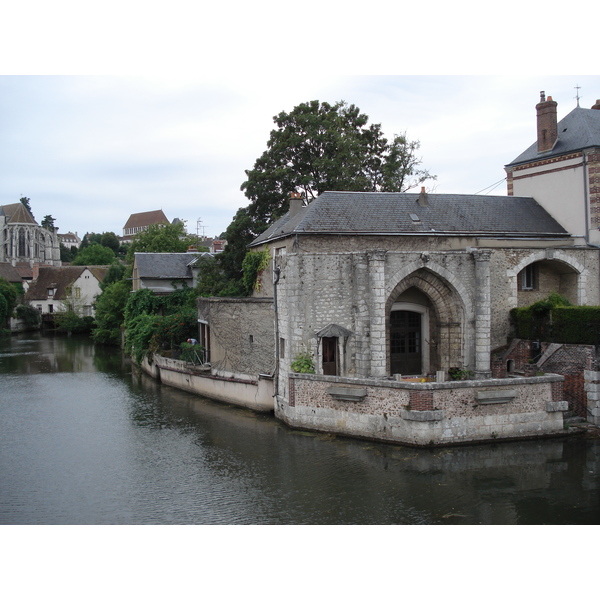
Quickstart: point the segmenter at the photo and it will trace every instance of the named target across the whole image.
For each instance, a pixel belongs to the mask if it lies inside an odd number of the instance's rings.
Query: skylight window
[[[411,218],[413,222],[419,222],[420,220],[419,216],[413,213],[410,213],[410,218]]]

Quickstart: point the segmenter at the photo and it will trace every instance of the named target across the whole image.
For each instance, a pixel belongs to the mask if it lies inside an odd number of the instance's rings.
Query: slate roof
[[[191,265],[196,262],[198,256],[213,256],[209,253],[201,252],[199,253],[135,253],[134,257],[138,275],[140,279],[148,278],[155,279],[192,279]]]
[[[537,153],[537,141],[506,166],[511,166],[556,156],[591,147],[600,147],[600,109],[586,109],[577,107],[557,123],[558,138],[554,146],[549,152]]]
[[[21,202],[17,203],[1,206],[0,207],[0,215],[7,217],[7,223],[24,223],[38,225],[31,214]]]
[[[504,235],[523,237],[569,236],[565,229],[546,212],[533,198],[528,197],[443,194],[428,194],[426,207],[418,203],[420,195],[415,193],[365,192],[348,192],[330,191],[322,194],[290,219],[289,212],[276,222],[252,242],[252,246],[290,235],[302,234],[407,235],[422,234],[433,235],[464,234],[485,236]]]
[[[158,224],[160,223],[169,224],[169,222],[162,210],[157,210],[153,211],[149,211],[140,213],[131,214],[128,220],[124,226],[124,229],[129,229],[137,227],[146,227],[153,224]]]
[[[40,266],[38,278],[31,283],[28,290],[25,295],[25,299],[29,301],[47,299],[48,295],[47,292],[48,288],[52,288],[56,289],[53,298],[60,301],[66,297],[66,289],[76,281],[83,273],[87,268],[101,282],[109,268],[108,266],[64,266],[60,267]]]
[[[22,278],[17,269],[8,263],[0,263],[0,277],[11,283],[22,283]]]

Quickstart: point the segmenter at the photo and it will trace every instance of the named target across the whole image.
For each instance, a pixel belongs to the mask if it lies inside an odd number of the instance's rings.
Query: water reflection
[[[212,402],[159,384],[133,369],[115,349],[95,348],[85,339],[31,336],[15,338],[0,344],[0,523],[112,523],[407,524],[453,524],[600,523],[599,441],[580,438],[436,449],[413,449],[290,430],[272,417]]]

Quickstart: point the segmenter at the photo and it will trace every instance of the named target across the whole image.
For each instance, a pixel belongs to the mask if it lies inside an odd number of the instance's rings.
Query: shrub
[[[300,373],[315,373],[314,361],[312,355],[308,351],[304,351],[297,354],[292,361],[290,366],[293,372]]]

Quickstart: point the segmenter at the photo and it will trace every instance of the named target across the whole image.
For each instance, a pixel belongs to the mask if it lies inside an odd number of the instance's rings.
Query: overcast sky
[[[301,7],[264,0],[215,4],[177,0],[147,4],[134,0],[106,1],[100,4],[58,0],[52,3],[34,1],[6,6],[0,28],[0,204],[16,203],[21,196],[29,197],[36,220],[52,214],[61,233],[112,232],[119,234],[131,213],[162,209],[169,220],[185,219],[189,231],[216,237],[226,229],[239,207],[248,205],[240,187],[256,159],[264,152],[275,114],[314,99],[333,103],[341,99],[357,106],[390,137],[403,132],[421,144],[422,165],[438,178],[427,186],[438,192],[506,194],[503,167],[536,140],[535,105],[542,89],[558,102],[559,119],[576,106],[577,85],[583,107],[590,107],[600,95],[600,83],[584,40],[595,40],[593,21],[567,14],[560,18],[561,40],[566,46],[569,30],[576,34],[577,54],[556,52],[551,43],[558,18],[552,11],[538,11],[534,2],[507,0],[502,11],[484,16],[471,9],[481,4],[460,1],[407,7],[374,0],[358,14],[356,5],[325,0],[305,0]]]
[[[29,197],[37,221],[51,213],[61,232],[114,232],[120,235],[129,214],[162,208],[168,219],[186,219],[188,231],[217,236],[225,230],[238,208],[248,203],[239,188],[257,158],[265,149],[275,114],[312,99],[331,102],[342,100],[355,104],[390,137],[406,131],[410,139],[421,141],[422,165],[437,175],[437,181],[427,184],[437,192],[506,194],[503,167],[535,141],[535,106],[543,89],[558,102],[559,119],[576,106],[576,85],[580,85],[581,105],[589,108],[600,95],[600,82],[597,77],[571,76],[514,77],[450,76],[349,76],[308,79],[294,85],[282,85],[268,77],[250,86],[239,80],[228,81],[211,76],[170,79],[166,77],[50,76],[0,76],[0,204],[16,203],[22,195]]]

